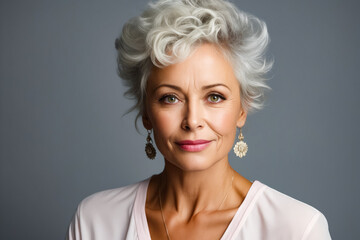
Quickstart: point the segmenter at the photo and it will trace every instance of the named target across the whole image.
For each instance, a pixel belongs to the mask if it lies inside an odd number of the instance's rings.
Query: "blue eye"
[[[214,103],[218,103],[226,99],[221,95],[217,94],[211,94],[210,96],[209,94],[208,100],[209,102]]]
[[[173,95],[167,95],[163,96],[160,100],[162,102],[169,104],[174,104],[178,102],[179,101],[177,97]]]

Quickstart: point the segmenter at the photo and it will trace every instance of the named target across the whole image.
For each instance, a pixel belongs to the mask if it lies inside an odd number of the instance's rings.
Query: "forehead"
[[[158,85],[166,83],[168,84],[185,85],[192,84],[196,86],[200,86],[219,83],[227,85],[231,87],[238,85],[233,69],[230,63],[219,49],[219,48],[212,44],[203,44],[194,50],[194,51],[187,59],[181,62],[161,68],[154,67],[151,72],[148,83],[148,87],[155,87]]]

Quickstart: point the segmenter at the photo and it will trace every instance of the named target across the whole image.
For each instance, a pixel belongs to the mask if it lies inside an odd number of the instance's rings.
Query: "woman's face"
[[[240,89],[239,84],[234,75],[232,67],[219,50],[213,44],[203,44],[197,48],[193,54],[184,61],[164,68],[153,68],[147,83],[145,113],[143,117],[143,123],[146,129],[153,129],[156,144],[166,161],[185,171],[204,170],[221,161],[227,161],[227,155],[233,145],[237,127],[242,127],[246,119],[246,112],[242,111],[240,100]]]

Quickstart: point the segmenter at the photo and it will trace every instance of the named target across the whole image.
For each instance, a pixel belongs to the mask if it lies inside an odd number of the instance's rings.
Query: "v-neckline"
[[[246,219],[247,215],[247,210],[251,208],[251,206],[255,204],[258,195],[264,189],[265,185],[260,182],[255,180],[252,184],[242,203],[237,210],[231,221],[227,227],[225,231],[220,240],[226,240],[233,239],[239,232],[242,226]],[[133,209],[133,213],[135,220],[136,228],[138,235],[138,239],[151,240],[150,232],[147,221],[145,207],[148,187],[151,178],[148,178],[140,183],[136,196],[134,203]]]

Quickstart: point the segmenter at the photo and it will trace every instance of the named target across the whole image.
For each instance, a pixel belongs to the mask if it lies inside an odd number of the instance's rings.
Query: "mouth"
[[[210,145],[211,141],[205,140],[186,140],[177,142],[176,143],[182,150],[190,152],[199,152],[203,150],[209,145]]]

